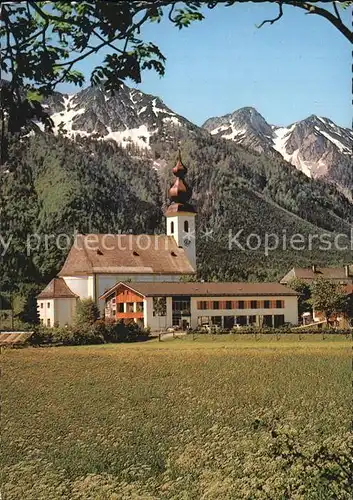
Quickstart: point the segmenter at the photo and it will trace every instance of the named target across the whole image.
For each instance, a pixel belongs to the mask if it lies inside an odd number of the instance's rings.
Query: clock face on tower
[[[186,236],[183,240],[184,245],[187,247],[191,244],[191,239],[187,237]]]

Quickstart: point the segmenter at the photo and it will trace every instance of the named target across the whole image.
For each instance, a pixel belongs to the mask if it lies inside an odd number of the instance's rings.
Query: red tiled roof
[[[297,292],[278,283],[253,283],[243,282],[239,283],[231,282],[223,282],[221,283],[209,282],[136,282],[126,283],[120,282],[115,285],[104,293],[100,298],[104,298],[120,286],[125,286],[144,296],[169,296],[184,295],[201,297],[202,296],[296,296]]]
[[[39,299],[63,298],[75,298],[77,297],[67,285],[63,278],[54,278],[46,287],[37,297]]]
[[[87,235],[78,235],[58,276],[65,276],[88,275],[96,273],[109,274],[194,274],[195,271],[190,263],[184,250],[177,246],[175,239],[171,236],[161,235],[136,235],[91,234]]]

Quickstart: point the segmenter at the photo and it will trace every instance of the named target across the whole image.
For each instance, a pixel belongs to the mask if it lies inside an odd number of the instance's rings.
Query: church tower
[[[167,235],[175,238],[178,246],[184,248],[192,267],[196,270],[196,239],[195,222],[196,210],[189,202],[192,195],[192,190],[187,184],[185,180],[187,169],[183,164],[181,158],[180,149],[177,164],[173,169],[173,173],[176,178],[174,183],[169,191],[169,198],[171,202],[165,214],[167,223]]]

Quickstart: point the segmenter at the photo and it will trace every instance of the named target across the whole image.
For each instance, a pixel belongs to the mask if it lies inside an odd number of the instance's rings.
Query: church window
[[[188,221],[184,221],[184,232],[187,232],[185,233],[189,232],[189,223]]]
[[[174,233],[174,222],[172,221],[170,225],[170,229],[172,234]]]

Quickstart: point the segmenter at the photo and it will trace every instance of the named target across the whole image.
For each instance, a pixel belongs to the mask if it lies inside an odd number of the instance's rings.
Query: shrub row
[[[133,342],[145,340],[149,337],[149,331],[141,329],[137,324],[133,323],[127,325],[121,322],[117,323],[106,323],[98,319],[95,323],[77,326],[47,328],[42,326],[36,327],[30,341],[31,345],[82,345],[125,342]]]
[[[294,334],[299,335],[314,334],[335,335],[339,334],[344,335],[352,335],[352,330],[348,329],[339,329],[325,328],[321,329],[313,328],[309,328],[297,329],[289,327],[273,328],[264,328],[248,327],[244,327],[236,330],[229,330],[223,329],[218,330],[213,334],[228,334],[247,335],[251,334],[255,335],[259,334],[270,335],[277,335]],[[203,331],[197,330],[193,330],[189,333],[209,335],[209,333]]]

